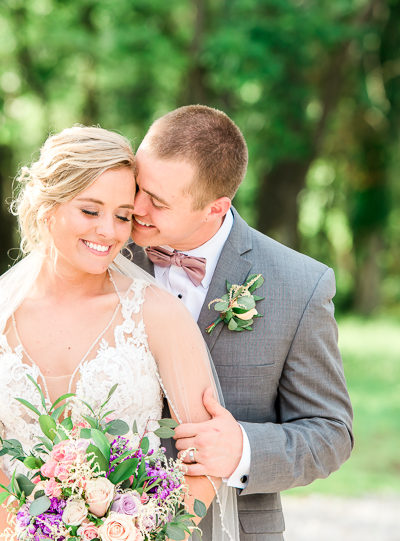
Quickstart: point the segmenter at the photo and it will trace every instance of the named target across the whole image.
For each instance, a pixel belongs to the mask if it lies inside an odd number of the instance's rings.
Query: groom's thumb
[[[217,416],[223,409],[219,402],[215,399],[213,391],[211,387],[209,387],[204,391],[203,396],[203,402],[204,406],[209,414],[213,417]]]

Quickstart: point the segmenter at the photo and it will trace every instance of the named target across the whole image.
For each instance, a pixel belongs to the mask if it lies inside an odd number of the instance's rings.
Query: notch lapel
[[[242,284],[248,275],[253,263],[245,256],[252,248],[250,229],[246,222],[242,219],[233,207],[234,222],[229,236],[224,246],[219,259],[204,303],[202,307],[198,321],[198,324],[210,351],[211,351],[225,323],[219,323],[214,329],[211,334],[206,333],[205,329],[218,317],[218,313],[212,307],[208,308],[208,304],[213,300],[220,297],[227,292],[226,285],[227,280],[232,284]]]
[[[154,278],[154,267],[153,263],[149,260],[143,247],[138,246],[132,241],[130,241],[127,246],[127,247],[123,249],[122,254],[145,271],[152,275]]]

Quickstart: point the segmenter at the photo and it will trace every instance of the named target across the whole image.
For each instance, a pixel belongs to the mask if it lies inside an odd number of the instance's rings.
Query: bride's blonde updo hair
[[[47,214],[57,205],[69,201],[90,186],[104,171],[121,167],[130,167],[135,174],[135,158],[129,141],[119,134],[97,127],[76,126],[71,128],[65,129],[58,134],[50,136],[41,148],[39,159],[28,167],[23,167],[16,180],[20,185],[19,195],[12,204],[12,213],[18,217],[21,239],[21,251],[26,254],[36,249],[44,248],[47,244],[48,230],[46,223]]]

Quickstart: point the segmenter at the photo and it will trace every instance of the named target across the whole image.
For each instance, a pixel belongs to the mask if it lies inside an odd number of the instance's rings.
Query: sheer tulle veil
[[[8,320],[31,290],[38,276],[45,257],[41,251],[33,251],[17,263],[0,277],[0,333],[3,333]],[[239,541],[239,534],[236,495],[236,489],[228,487],[222,483],[212,504],[212,511],[213,531],[211,539],[204,539],[204,541]],[[188,406],[191,397],[185,395],[185,387],[179,384],[180,375],[179,364],[171,363],[171,368],[168,374],[160,372],[160,384],[178,421],[190,421],[190,412]],[[156,290],[161,291],[154,278],[142,269],[119,254],[114,261],[111,268],[133,279],[143,280]],[[206,354],[204,358],[210,377],[210,382],[214,387],[216,396],[218,395],[212,374],[210,359]],[[170,353],[171,359],[179,358],[178,345]]]

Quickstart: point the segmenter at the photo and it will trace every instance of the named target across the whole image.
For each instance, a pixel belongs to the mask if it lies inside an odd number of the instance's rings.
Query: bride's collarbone
[[[118,298],[112,295],[104,295],[99,298],[77,303],[50,303],[46,301],[34,303],[26,301],[15,314],[16,330],[19,336],[20,341],[26,353],[40,369],[44,376],[58,376],[72,373],[102,332],[109,324],[119,306]],[[18,345],[18,336],[16,341]]]

